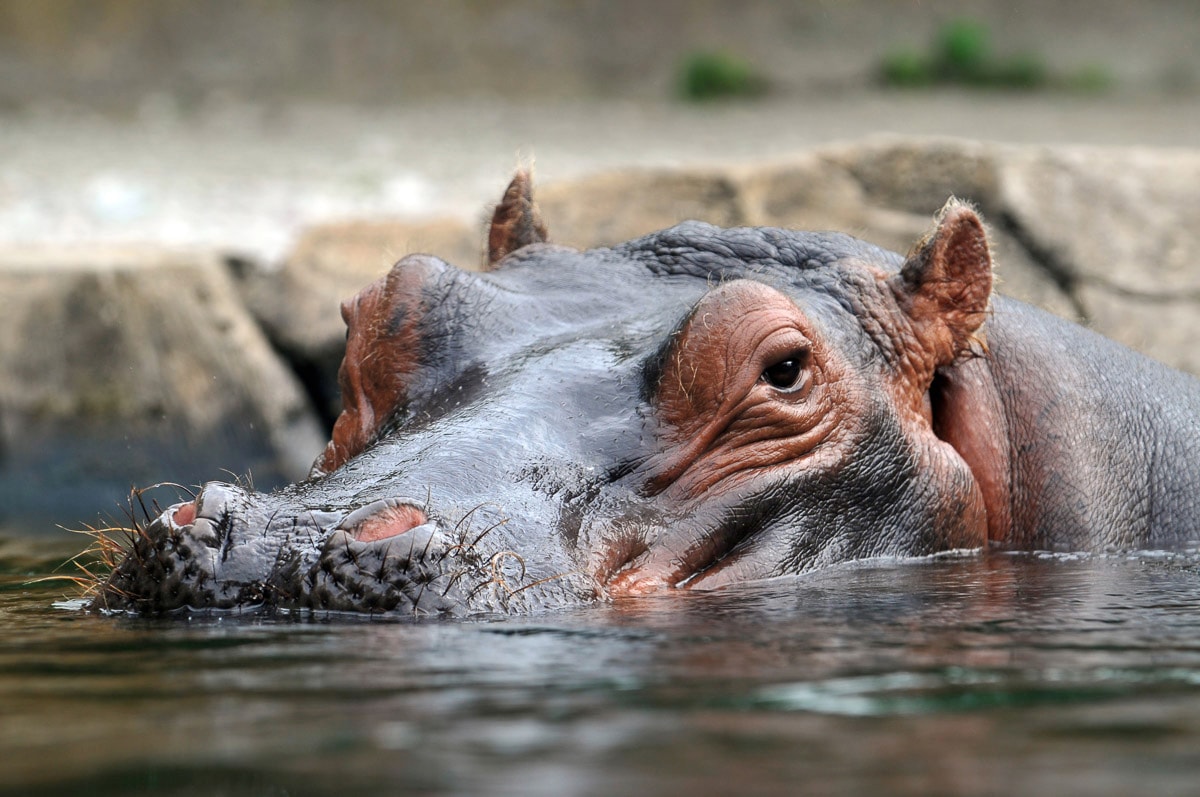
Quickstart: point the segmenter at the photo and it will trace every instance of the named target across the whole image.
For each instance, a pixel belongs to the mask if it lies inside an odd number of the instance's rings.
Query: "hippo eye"
[[[797,351],[788,355],[783,359],[768,367],[761,373],[760,380],[780,391],[788,392],[798,389],[803,383],[804,368],[807,353],[803,351]]]

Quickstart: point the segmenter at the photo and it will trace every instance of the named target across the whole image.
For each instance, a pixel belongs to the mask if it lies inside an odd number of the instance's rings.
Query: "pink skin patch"
[[[196,503],[193,501],[178,505],[174,510],[171,516],[173,524],[181,527],[190,525],[194,523],[196,518]]]
[[[399,535],[428,522],[427,516],[421,510],[409,505],[398,505],[384,508],[347,530],[359,542],[370,542],[385,539]]]

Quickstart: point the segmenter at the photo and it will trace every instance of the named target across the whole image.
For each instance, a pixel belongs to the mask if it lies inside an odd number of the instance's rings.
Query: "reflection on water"
[[[867,563],[720,592],[624,601],[540,617],[444,623],[328,618],[200,617],[155,621],[100,617],[53,606],[68,588],[29,580],[50,571],[77,542],[37,543],[0,536],[0,792],[117,794],[476,793],[500,794],[728,793],[1183,793],[1195,790],[1200,763],[1200,555],[1074,556],[1025,555],[951,556],[918,561]]]

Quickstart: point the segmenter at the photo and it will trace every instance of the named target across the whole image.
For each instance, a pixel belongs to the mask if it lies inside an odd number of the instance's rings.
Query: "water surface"
[[[306,615],[301,617],[217,616],[149,620],[98,616],[61,606],[70,586],[31,580],[54,570],[81,542],[7,532],[0,542],[0,792],[18,794],[315,794],[390,793],[566,795],[650,794],[1174,794],[1195,793],[1200,779],[1200,554],[1091,555],[992,554],[867,563],[717,592],[632,600],[542,616],[439,623]]]

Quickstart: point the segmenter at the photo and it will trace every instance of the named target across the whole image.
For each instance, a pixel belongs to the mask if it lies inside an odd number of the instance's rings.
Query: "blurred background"
[[[1192,342],[1200,275],[1196,275],[1200,117],[1200,11],[1194,0],[798,0],[580,1],[483,0],[204,3],[169,0],[0,0],[0,470],[0,525],[23,529],[96,517],[138,485],[251,475],[264,488],[304,475],[337,411],[335,376],[343,332],[336,305],[409,250],[430,250],[463,267],[478,267],[485,214],[517,165],[535,163],[553,238],[577,245],[604,244],[693,216],[727,224],[760,223],[846,230],[891,248],[905,248],[951,192],[975,200],[993,223],[1006,289],[1186,368],[1200,368]]]
[[[176,244],[218,244],[278,257],[303,223],[337,216],[478,214],[520,159],[534,160],[544,181],[616,166],[775,156],[825,141],[885,132],[950,135],[1008,141],[1195,146],[1200,134],[1200,11],[1191,0],[748,0],[603,0],[495,0],[203,3],[172,0],[2,0],[0,15],[0,241],[84,242],[139,239]]]

